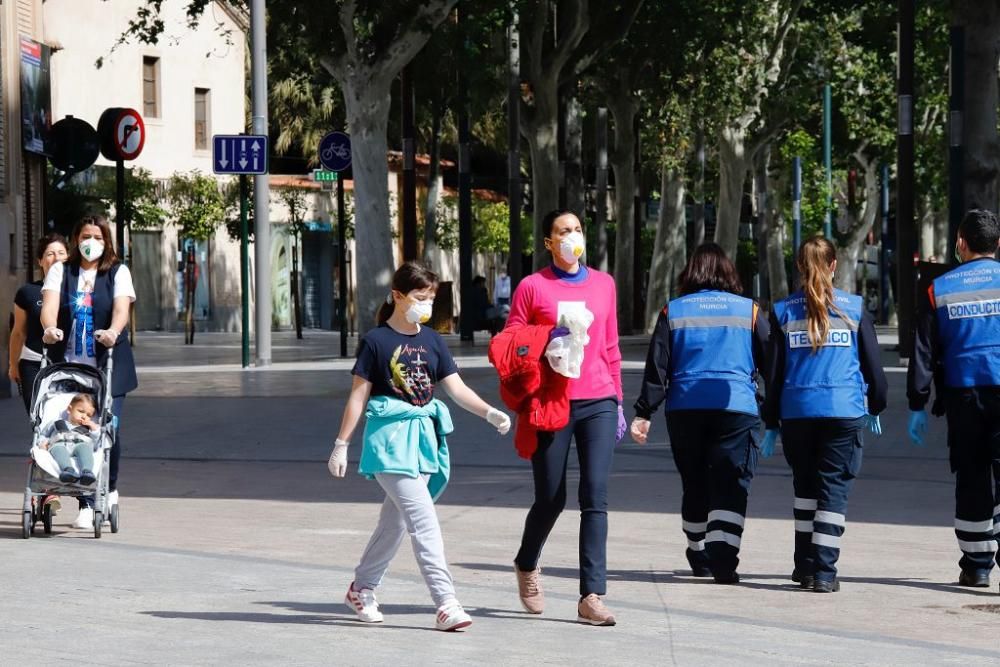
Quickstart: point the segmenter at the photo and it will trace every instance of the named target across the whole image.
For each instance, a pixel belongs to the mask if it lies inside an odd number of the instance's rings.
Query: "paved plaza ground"
[[[661,419],[655,422],[650,446],[623,443],[616,452],[610,492],[609,605],[619,616],[616,628],[593,628],[575,624],[578,513],[574,493],[541,558],[549,608],[541,618],[523,614],[518,603],[511,563],[532,493],[530,469],[485,423],[456,409],[452,482],[438,508],[459,597],[475,621],[464,634],[433,632],[434,608],[406,543],[379,594],[387,620],[380,626],[362,626],[341,602],[353,568],[376,519],[381,498],[377,485],[356,475],[357,445],[347,479],[332,480],[324,466],[348,389],[350,362],[337,359],[336,336],[308,331],[304,342],[276,333],[272,369],[240,371],[238,336],[206,334],[186,349],[179,334],[140,334],[136,351],[142,386],[125,402],[120,533],[100,538],[68,527],[76,511],[64,508],[53,536],[21,540],[19,521],[29,432],[18,400],[0,403],[0,665],[420,665],[443,664],[536,665],[755,665],[862,664],[879,665],[1000,665],[1000,576],[989,590],[957,587],[959,554],[951,528],[954,498],[941,420],[932,420],[927,449],[911,448],[906,437],[905,375],[888,350],[891,407],[883,419],[884,437],[867,437],[864,464],[851,501],[841,563],[842,592],[824,596],[800,590],[789,581],[793,537],[791,475],[780,454],[762,463],[754,482],[742,552],[742,585],[725,588],[688,576],[679,516],[680,488]],[[495,376],[485,361],[485,346],[461,347],[453,341],[465,379],[490,401],[497,401]],[[645,351],[641,338],[624,343],[627,403],[636,396]]]

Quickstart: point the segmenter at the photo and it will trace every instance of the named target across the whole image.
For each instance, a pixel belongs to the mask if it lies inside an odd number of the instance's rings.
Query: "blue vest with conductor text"
[[[932,290],[932,302],[935,308],[939,335],[943,349],[942,360],[946,387],[1000,386],[1000,263],[992,259],[984,258],[963,264],[933,281]]]
[[[756,389],[753,378],[755,367],[752,350],[752,335],[756,306],[752,300],[726,292],[706,290],[684,296],[670,302],[667,308],[670,342],[670,375],[665,410],[714,409],[758,415]]]
[[[780,419],[821,418],[855,419],[867,414],[866,399],[867,386],[861,373],[858,346],[858,328],[863,311],[862,297],[834,289],[834,303],[839,312],[830,309],[830,330],[824,343],[814,352],[809,339],[806,303],[806,298],[801,290],[774,305],[774,310],[785,344],[785,362],[780,411]]]

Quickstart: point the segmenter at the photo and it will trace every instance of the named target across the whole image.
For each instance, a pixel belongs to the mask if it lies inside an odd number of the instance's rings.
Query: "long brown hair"
[[[836,249],[832,242],[821,236],[814,236],[803,243],[798,251],[797,265],[801,278],[802,288],[805,298],[807,317],[807,333],[814,354],[826,342],[831,326],[830,310],[841,317],[845,317],[841,310],[835,305],[834,299],[833,282],[830,267],[836,259]]]
[[[79,248],[80,236],[84,227],[88,225],[97,226],[101,231],[105,249],[97,267],[98,273],[105,273],[120,262],[114,246],[114,238],[107,219],[102,215],[93,215],[81,218],[76,224],[71,235],[72,247],[69,257],[68,262],[76,266],[80,266],[82,262],[82,256]]]
[[[686,295],[702,290],[714,290],[727,292],[739,295],[744,291],[735,266],[727,256],[722,247],[715,243],[709,242],[701,245],[695,250],[679,277],[681,295]]]
[[[394,273],[391,283],[391,289],[399,292],[405,295],[411,291],[423,289],[436,289],[439,282],[439,276],[419,262],[409,261],[400,266]],[[385,323],[393,313],[395,305],[390,293],[387,297],[386,302],[381,305],[377,314],[377,323],[380,325]]]

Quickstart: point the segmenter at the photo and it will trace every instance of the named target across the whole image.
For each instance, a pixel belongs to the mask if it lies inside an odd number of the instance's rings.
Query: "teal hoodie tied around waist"
[[[428,490],[435,501],[445,489],[450,473],[449,453],[445,437],[455,430],[450,413],[444,402],[434,399],[425,406],[418,406],[387,396],[376,396],[369,400],[366,410],[366,419],[359,473],[372,480],[377,473],[397,474],[415,478],[429,473]]]

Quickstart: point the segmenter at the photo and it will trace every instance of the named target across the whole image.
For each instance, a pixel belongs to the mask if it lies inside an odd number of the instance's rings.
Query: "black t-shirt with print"
[[[459,371],[443,338],[435,331],[422,325],[418,333],[410,335],[399,333],[385,323],[371,330],[363,336],[358,347],[356,361],[352,373],[372,383],[372,396],[390,396],[418,406],[427,405],[433,398],[434,386],[441,380]]]

